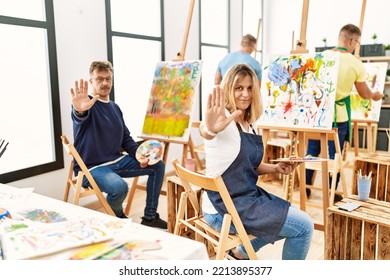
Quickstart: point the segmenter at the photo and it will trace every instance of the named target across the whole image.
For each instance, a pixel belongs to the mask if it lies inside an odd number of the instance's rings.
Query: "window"
[[[107,14],[108,59],[113,63],[114,71],[114,79],[113,90],[111,97],[115,102],[119,104],[123,112],[125,121],[133,138],[138,141],[137,136],[141,135],[143,123],[153,79],[156,63],[164,59],[163,24],[163,0],[157,0],[139,1],[137,0],[106,0]],[[140,81],[151,81],[147,83]]]
[[[243,26],[242,30],[243,30],[242,34],[251,34],[257,38],[258,36],[257,45],[257,49],[256,58],[261,64],[262,60],[262,52],[263,22],[262,20],[263,16],[263,0],[242,0],[243,2],[242,14]],[[259,19],[260,21],[260,30],[259,27]]]
[[[1,40],[0,49],[1,61],[0,74],[2,81],[2,88],[0,92],[0,138],[10,143],[0,160],[0,182],[5,183],[14,181],[58,169],[63,168],[63,154],[60,139],[61,130],[59,96],[54,27],[53,6],[53,0],[0,0],[0,36]]]
[[[201,58],[203,62],[202,71],[202,80],[200,100],[200,113],[201,119],[205,110],[207,102],[207,97],[214,87],[214,80],[215,74],[219,61],[229,52],[230,48],[229,40],[230,42],[229,13],[230,7],[229,0],[214,0],[212,1],[206,0],[200,2],[200,17],[201,31],[200,38]]]

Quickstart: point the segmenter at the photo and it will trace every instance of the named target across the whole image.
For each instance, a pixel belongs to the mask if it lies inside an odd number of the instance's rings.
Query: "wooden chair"
[[[331,133],[328,133],[328,139],[335,141],[335,149],[336,151],[334,159],[328,159],[328,166],[329,172],[332,177],[331,191],[330,196],[329,205],[334,205],[334,199],[336,191],[337,175],[340,172],[340,180],[342,188],[342,194],[347,198],[347,191],[345,175],[344,170],[344,165],[342,160],[343,154],[341,150],[338,135],[337,129],[333,129]],[[315,176],[317,171],[321,171],[322,169],[321,162],[305,162],[305,168],[314,171],[313,178],[313,183],[315,180]],[[320,134],[315,132],[306,132],[305,137],[306,135],[306,140],[320,140]],[[313,189],[322,190],[322,187],[318,187],[311,185],[306,185],[307,188]]]
[[[74,146],[70,143],[65,135],[61,136],[63,146],[67,153],[73,157],[73,159],[70,165],[65,188],[64,201],[68,202],[70,190],[72,188],[74,192],[73,199],[72,203],[78,205],[80,198],[93,195],[97,196],[98,199],[107,213],[113,216],[116,216],[94,179],[77,151]],[[82,170],[78,172],[77,177],[74,177],[74,170],[73,172],[74,161],[76,161]],[[91,186],[90,188],[84,188],[82,185],[84,176],[87,178]]]
[[[216,254],[215,260],[221,260],[225,257],[229,259],[233,259],[228,254],[229,250],[243,244],[250,259],[254,260],[258,258],[250,242],[253,236],[248,236],[225,185],[221,176],[218,176],[214,178],[205,176],[205,175],[189,171],[182,166],[176,158],[172,163],[177,174],[180,179],[185,191],[181,194],[174,232],[177,235],[181,235],[181,230],[188,228],[194,231],[196,240],[201,241],[205,239],[210,242]],[[201,211],[201,203],[196,194],[193,190],[192,186],[200,187],[205,190],[219,192],[226,207],[228,212],[224,217],[221,232],[217,231],[207,224],[207,222],[203,219]],[[191,217],[185,218],[185,212],[188,200],[192,204],[195,214]],[[229,234],[229,230],[232,222],[237,231],[237,234]]]
[[[82,170],[78,174],[77,178],[74,178],[74,174],[73,169],[74,164],[73,159],[69,169],[66,186],[65,190],[64,201],[68,201],[70,190],[71,187],[74,191],[73,204],[79,204],[80,198],[91,195],[96,195],[101,203],[108,214],[115,215],[111,208],[108,204],[104,196],[100,190],[85,164],[81,158],[79,154],[73,145],[69,143],[69,142],[65,135],[61,136],[62,142],[67,153],[71,155],[78,163]],[[139,177],[134,177],[127,198],[126,206],[124,210],[124,214],[128,216],[130,211],[135,194],[136,190],[146,191],[146,186],[139,184]],[[82,186],[83,176],[87,177],[92,186],[91,188],[85,188]],[[166,195],[166,191],[164,190],[159,191],[162,195]]]
[[[195,145],[195,144],[191,136],[190,135],[188,146],[191,158],[195,159],[196,167],[196,171],[199,173],[204,173],[205,169],[205,166],[202,161],[199,155],[204,155],[205,153],[204,145],[203,141],[197,145]],[[201,122],[202,121],[193,121],[191,124],[191,128],[198,130],[200,126]],[[185,157],[188,155],[182,155]]]

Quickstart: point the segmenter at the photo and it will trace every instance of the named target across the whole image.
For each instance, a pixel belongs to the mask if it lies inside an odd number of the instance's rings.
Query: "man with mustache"
[[[138,161],[135,156],[138,145],[133,139],[124,121],[122,112],[118,105],[109,99],[112,86],[113,76],[112,64],[108,61],[93,61],[90,66],[90,83],[92,87],[92,95],[88,95],[88,82],[81,79],[75,82],[75,87],[70,89],[73,103],[71,116],[73,121],[74,145],[84,161],[101,190],[107,194],[107,201],[118,218],[127,218],[123,211],[123,202],[128,192],[128,186],[123,177],[132,177],[148,175],[146,205],[141,223],[148,226],[166,229],[168,224],[160,218],[157,212],[158,201],[165,171],[165,164],[161,161],[153,165],[148,165],[148,158]],[[81,169],[75,161],[74,172],[76,173]],[[84,178],[83,187],[89,187],[88,179]]]

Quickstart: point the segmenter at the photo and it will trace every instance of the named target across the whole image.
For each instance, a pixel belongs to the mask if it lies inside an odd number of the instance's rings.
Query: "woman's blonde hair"
[[[249,75],[251,77],[252,85],[252,101],[251,105],[247,109],[244,118],[247,122],[251,124],[259,119],[262,113],[263,108],[262,107],[261,97],[259,85],[259,81],[256,74],[251,67],[246,64],[237,64],[232,66],[225,75],[222,82],[223,91],[224,93],[226,102],[225,107],[230,113],[234,112],[237,108],[235,103],[235,99],[234,94],[235,87],[238,81]]]

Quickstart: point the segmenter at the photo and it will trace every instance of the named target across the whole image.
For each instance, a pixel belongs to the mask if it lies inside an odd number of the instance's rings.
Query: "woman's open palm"
[[[208,129],[213,132],[217,133],[225,129],[230,123],[232,121],[243,112],[238,110],[234,111],[231,115],[227,117],[225,111],[225,97],[222,89],[220,86],[216,86],[213,90],[213,93],[209,94],[208,98],[206,111],[205,116],[205,122]]]

